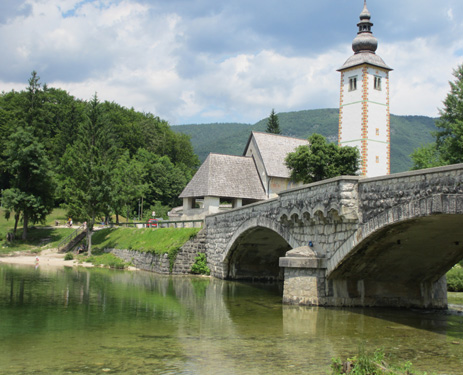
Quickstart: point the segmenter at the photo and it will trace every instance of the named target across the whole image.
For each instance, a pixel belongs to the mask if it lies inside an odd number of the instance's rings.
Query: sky
[[[42,83],[65,90],[77,98],[88,100],[96,93],[101,101],[113,101],[128,108],[153,113],[173,125],[197,123],[233,122],[254,123],[268,116],[273,108],[277,113],[313,109],[339,107],[340,73],[336,71],[353,53],[351,48],[363,6],[363,0],[127,0],[0,0],[0,92],[24,89],[33,70],[37,71]],[[463,2],[459,0],[366,0],[371,16],[373,35],[379,40],[377,53],[393,70],[390,75],[390,105],[392,114],[437,116],[448,91],[453,69],[463,62]]]

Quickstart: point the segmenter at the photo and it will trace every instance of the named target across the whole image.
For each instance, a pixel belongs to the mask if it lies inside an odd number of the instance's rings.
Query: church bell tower
[[[377,40],[373,35],[371,29],[373,25],[370,21],[371,15],[364,0],[364,7],[360,15],[360,21],[357,25],[359,30],[352,44],[354,55],[350,57],[339,70],[341,75],[339,122],[339,133],[338,140],[340,146],[357,146],[361,155],[360,175],[372,177],[390,174],[390,120],[389,97],[389,73],[392,69],[376,54]]]

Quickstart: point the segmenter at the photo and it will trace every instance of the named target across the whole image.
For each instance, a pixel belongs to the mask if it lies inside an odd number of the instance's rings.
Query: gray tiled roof
[[[246,147],[245,153],[253,137],[256,141],[259,152],[262,159],[268,176],[273,177],[290,178],[290,171],[285,165],[284,161],[288,153],[293,152],[301,145],[310,145],[307,140],[285,136],[268,133],[256,132],[252,132],[251,136]]]
[[[391,71],[392,69],[383,61],[381,57],[380,57],[374,53],[370,52],[361,52],[355,54],[348,59],[347,60],[342,67],[337,70],[340,71],[353,67],[364,64],[368,64],[382,68]]]
[[[211,153],[209,155],[180,195],[180,198],[213,196],[217,197],[236,198],[255,199],[259,200],[267,198],[266,196],[253,159],[249,157],[215,154]]]

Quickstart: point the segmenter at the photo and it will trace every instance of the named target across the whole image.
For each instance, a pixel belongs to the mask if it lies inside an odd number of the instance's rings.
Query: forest
[[[139,112],[121,106],[114,102],[100,101],[96,93],[87,100],[77,99],[62,89],[49,87],[41,82],[36,72],[32,72],[26,88],[21,91],[1,92],[0,97],[0,188],[2,192],[2,204],[7,216],[13,215],[16,230],[19,223],[23,224],[23,240],[27,235],[27,224],[42,222],[55,206],[65,207],[72,220],[91,223],[114,214],[117,220],[138,215],[145,218],[155,211],[157,216],[165,216],[168,210],[180,204],[178,196],[199,166],[199,161],[194,152],[188,136],[172,131],[168,123],[152,114]],[[139,212],[141,200],[143,203],[143,212]]]

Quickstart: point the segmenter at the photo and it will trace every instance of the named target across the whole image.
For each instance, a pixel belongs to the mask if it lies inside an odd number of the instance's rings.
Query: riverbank
[[[59,253],[57,248],[53,248],[44,250],[38,253],[24,252],[15,252],[11,254],[0,257],[0,264],[5,263],[10,264],[25,265],[45,267],[72,267],[77,266],[90,267],[94,267],[94,265],[86,262],[80,263],[76,260],[64,260],[65,254],[63,253]]]
[[[86,262],[80,262],[76,259],[72,260],[65,260],[65,253],[59,253],[57,248],[53,248],[44,250],[38,253],[24,252],[17,252],[4,256],[0,256],[0,264],[4,263],[8,264],[27,265],[37,267],[37,266],[44,267],[88,267],[95,267],[92,263]],[[137,267],[130,266],[125,269],[128,270],[137,270]]]

